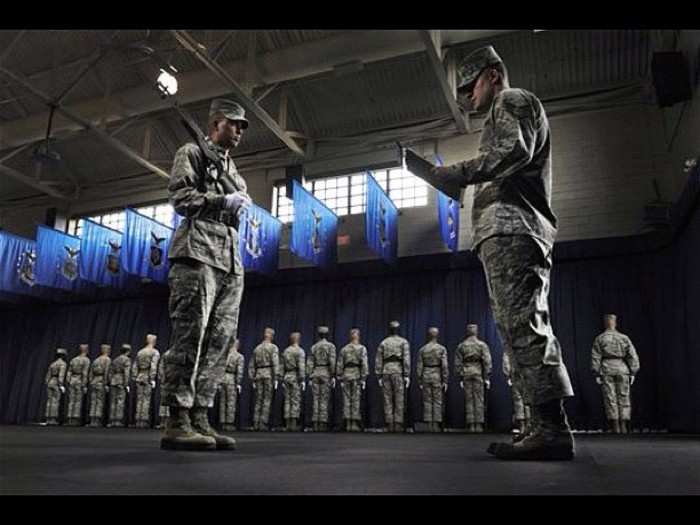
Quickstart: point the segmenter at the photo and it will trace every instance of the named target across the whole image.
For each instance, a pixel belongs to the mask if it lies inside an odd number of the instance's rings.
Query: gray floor
[[[159,432],[154,430],[73,428],[26,426],[0,426],[0,494],[538,494],[700,494],[700,438],[696,436],[661,435],[577,435],[577,457],[574,462],[550,463],[502,462],[484,453],[488,443],[495,439],[508,439],[505,435],[416,434],[410,435],[282,433],[236,433],[240,448],[234,452],[193,453],[162,451],[158,448]]]

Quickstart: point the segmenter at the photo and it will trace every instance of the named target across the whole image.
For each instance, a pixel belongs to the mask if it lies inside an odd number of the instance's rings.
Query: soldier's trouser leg
[[[398,374],[393,374],[391,377],[393,404],[394,415],[393,416],[393,421],[398,425],[402,425],[404,421],[404,395],[405,385],[403,377]]]
[[[423,415],[423,421],[431,424],[434,420],[433,415],[434,404],[432,396],[432,385],[427,384],[423,384],[422,387]]]
[[[484,382],[480,379],[472,381],[472,387],[474,407],[474,423],[483,425],[485,420],[484,416],[485,410],[485,397]]]
[[[289,407],[290,411],[288,417],[294,419],[299,419],[301,412],[301,386],[299,382],[295,381],[289,383],[290,401]]]
[[[273,379],[267,378],[259,379],[260,383],[258,393],[261,397],[260,402],[260,424],[266,426],[270,424],[270,413],[273,391]]]
[[[47,386],[47,392],[46,415],[47,420],[57,420],[59,415],[59,410],[60,404],[61,394],[60,390],[58,386]]]
[[[382,388],[384,407],[384,414],[385,424],[389,426],[393,425],[394,421],[394,390],[392,380],[393,375],[382,375]]]
[[[196,261],[178,261],[171,266],[169,277],[170,295],[169,306],[172,328],[171,339],[173,343],[169,354],[165,357],[162,390],[165,405],[188,408],[197,407],[212,407],[217,387],[224,376],[228,342],[237,332],[239,308],[243,290],[243,277],[231,273],[227,274],[220,270]]]
[[[145,424],[150,424],[150,407],[152,388],[150,383],[143,384],[139,382],[136,386],[137,392],[137,400],[136,421]]]
[[[476,394],[476,387],[475,385],[476,381],[471,379],[465,378],[464,381],[465,407],[465,422],[467,423],[468,427],[477,422],[477,406],[475,398]]]
[[[69,390],[69,396],[68,417],[72,420],[78,420],[80,423],[81,415],[83,394],[81,385],[70,385]]]
[[[235,423],[237,396],[237,390],[236,385],[223,384],[222,387],[219,408],[219,413],[220,423],[223,425],[234,425]]]
[[[89,416],[92,420],[93,418],[97,420],[101,423],[104,413],[105,388],[103,384],[90,385],[90,407]]]
[[[511,389],[512,396],[513,402],[513,418],[514,422],[520,421],[526,419],[525,412],[525,407],[522,395],[519,388],[513,385]]]
[[[328,423],[328,407],[330,396],[330,384],[329,379],[321,376],[312,378],[311,384],[312,392],[313,406],[312,421],[320,423]]]
[[[623,421],[630,421],[631,417],[630,383],[628,375],[621,375],[619,376],[615,376],[615,387],[618,407],[619,419]]]
[[[124,416],[124,407],[126,395],[126,389],[122,386],[113,386],[110,390],[111,403],[110,418],[111,422],[116,423],[122,423]]]
[[[167,406],[161,405],[159,408],[160,425],[164,427],[170,414],[169,411],[169,407]]]
[[[442,423],[443,419],[443,402],[442,389],[440,384],[429,385],[431,393],[432,403],[432,422],[438,423]]]
[[[504,346],[512,348],[517,367],[523,377],[525,398],[535,406],[554,400],[573,396],[573,391],[567,370],[563,362],[560,344],[552,330],[548,305],[552,256],[551,249],[546,253],[533,238],[521,235],[492,237],[482,242],[479,248],[479,257],[484,267],[491,306]]]
[[[360,402],[361,398],[360,391],[360,384],[359,380],[345,380],[342,387],[343,395],[343,403],[344,407],[343,414],[343,418],[355,421],[361,421],[360,408]]]
[[[618,408],[618,403],[615,376],[609,375],[604,375],[602,378],[602,383],[601,385],[606,417],[610,421],[615,420],[619,420],[620,416]]]

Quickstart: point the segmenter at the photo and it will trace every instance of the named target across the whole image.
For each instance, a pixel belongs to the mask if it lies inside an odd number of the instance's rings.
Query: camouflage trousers
[[[161,405],[159,408],[159,416],[162,420],[162,418],[167,418],[170,416],[170,412],[169,407],[165,405]]]
[[[164,356],[162,391],[164,398],[163,404],[180,407],[212,407],[218,386],[224,377],[229,342],[237,333],[240,303],[243,291],[243,276],[227,273],[198,261],[185,260],[172,263],[169,275],[170,290],[169,309],[172,327],[170,352]]]
[[[341,386],[343,397],[343,418],[357,421],[361,421],[361,413],[360,408],[362,392],[361,383],[362,383],[360,379],[352,380],[346,379],[341,381]]]
[[[71,384],[69,387],[69,398],[67,416],[70,419],[76,419],[80,420],[82,416],[83,392],[83,387],[79,384]]]
[[[153,390],[150,383],[136,383],[136,411],[135,420],[138,422],[150,423],[150,416],[151,396]]]
[[[312,421],[314,422],[327,423],[329,419],[329,406],[331,391],[330,385],[331,381],[329,377],[318,376],[311,379],[312,401]]]
[[[112,422],[124,423],[126,392],[125,386],[119,385],[110,386],[110,405],[109,420]]]
[[[423,421],[432,423],[435,422],[441,423],[443,419],[443,392],[441,383],[424,383],[422,386],[423,408]]]
[[[404,419],[405,402],[404,398],[405,392],[405,385],[403,376],[400,374],[382,374],[384,409],[385,424],[403,423]]]
[[[287,379],[285,378],[283,382],[285,390],[284,403],[284,419],[298,418],[300,417],[301,409],[301,400],[302,396],[301,385],[296,379]]]
[[[511,389],[513,404],[513,421],[526,420],[531,419],[531,409],[530,405],[526,403],[522,394],[521,388],[514,383]]]
[[[49,385],[47,389],[46,418],[49,419],[58,419],[59,415],[60,404],[61,400],[62,394],[58,385]]]
[[[254,413],[253,420],[255,425],[268,425],[270,420],[270,409],[273,395],[274,381],[272,378],[259,378],[255,380],[255,392]]]
[[[219,418],[220,424],[230,425],[234,425],[235,423],[238,395],[237,385],[222,383],[220,387],[219,410]]]
[[[512,349],[514,359],[523,378],[523,393],[530,404],[536,405],[574,395],[569,376],[563,361],[560,344],[552,330],[548,305],[552,259],[552,250],[540,245],[534,238],[523,235],[491,237],[482,242],[478,249],[480,259],[484,267],[491,308],[504,346]]]
[[[90,385],[90,397],[89,418],[98,418],[102,420],[104,413],[104,407],[106,395],[105,386],[100,383]]]
[[[619,375],[602,375],[602,391],[606,416],[607,420],[624,420],[629,421],[631,417],[630,382],[630,375],[621,374]]]
[[[480,377],[463,377],[465,401],[465,420],[467,424],[472,424],[477,423],[484,424],[485,420],[485,395],[484,380]]]

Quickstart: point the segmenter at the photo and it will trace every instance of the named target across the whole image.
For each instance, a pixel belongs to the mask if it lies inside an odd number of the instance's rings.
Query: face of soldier
[[[87,355],[88,351],[88,345],[84,344],[81,344],[79,347],[79,351],[81,356]]]
[[[241,140],[244,131],[242,122],[230,120],[225,117],[217,122],[215,127],[211,135],[212,141],[218,145],[226,149],[231,149],[237,147]]]
[[[610,317],[605,317],[605,325],[607,329],[612,330],[616,330],[617,323],[616,318]]]
[[[482,72],[469,93],[469,98],[474,110],[480,111],[489,107],[498,91],[497,86],[499,82],[500,75],[494,68],[489,68]]]
[[[274,330],[267,328],[264,332],[264,340],[268,342],[272,342],[274,337]]]

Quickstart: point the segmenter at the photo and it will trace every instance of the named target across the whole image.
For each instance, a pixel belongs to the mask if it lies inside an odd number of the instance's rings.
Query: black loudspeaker
[[[57,213],[57,208],[53,207],[55,208],[48,208],[46,212],[46,214],[45,225],[52,228],[54,227],[56,223]]]
[[[298,183],[303,185],[304,181],[304,170],[302,165],[293,165],[295,166],[290,166],[285,169],[286,194],[287,198],[292,199],[293,193],[293,182],[295,179]]]
[[[651,67],[653,80],[656,92],[658,104],[661,108],[673,106],[676,103],[692,99],[692,91],[689,68],[686,60],[682,53],[674,51],[672,52],[657,52],[653,55]]]

